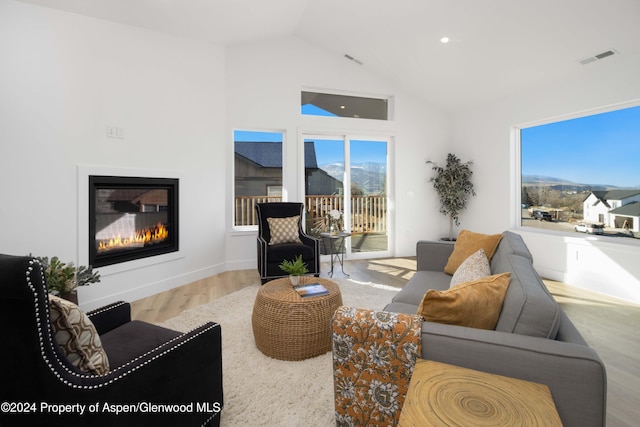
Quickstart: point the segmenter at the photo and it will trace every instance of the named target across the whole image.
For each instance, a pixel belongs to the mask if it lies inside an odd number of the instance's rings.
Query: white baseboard
[[[82,288],[78,288],[79,305],[83,310],[87,311],[95,309],[117,301],[124,301],[131,302],[163,292],[228,271],[255,268],[255,262],[243,261],[239,262],[223,263],[211,266],[195,271],[167,278],[161,281],[154,282],[120,292],[105,295],[91,299],[90,293]]]

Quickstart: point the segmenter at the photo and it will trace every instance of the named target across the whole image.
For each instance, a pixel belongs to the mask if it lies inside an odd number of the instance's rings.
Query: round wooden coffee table
[[[342,296],[338,285],[334,282],[326,279],[313,277],[303,277],[301,283],[320,283],[329,291],[328,295],[315,296],[302,298],[293,288],[289,278],[277,279],[266,283],[259,289],[254,305],[252,316],[252,327],[257,348],[266,355],[281,360],[301,360],[317,356],[331,350],[331,322],[334,312],[342,303]]]
[[[532,382],[427,360],[418,359],[416,363],[400,415],[398,427],[423,426],[511,426],[515,427],[538,426],[563,426],[548,386]]]

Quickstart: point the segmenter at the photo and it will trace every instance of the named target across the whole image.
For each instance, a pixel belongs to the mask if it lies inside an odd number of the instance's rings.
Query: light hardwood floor
[[[608,399],[607,422],[608,427],[637,426],[640,419],[640,334],[640,305],[607,296],[554,281],[545,280],[546,285],[586,340],[598,353],[606,365],[608,378]],[[157,323],[178,315],[184,310],[203,304],[260,281],[256,270],[243,270],[224,273],[137,301],[132,302],[132,318]],[[380,283],[401,288],[411,277],[415,271],[415,257],[401,258],[345,261],[345,270],[353,280]],[[327,277],[328,265],[322,264],[323,277]],[[335,278],[344,277],[338,268]]]

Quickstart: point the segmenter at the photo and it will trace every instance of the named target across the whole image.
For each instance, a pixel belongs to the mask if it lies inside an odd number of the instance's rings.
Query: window
[[[302,91],[301,96],[301,114],[306,115],[355,118],[384,120],[388,120],[389,112],[388,103],[388,98],[372,98],[313,92]]]
[[[235,130],[234,135],[234,227],[257,226],[257,221],[255,215],[255,203],[276,202],[282,200],[282,173],[283,132],[265,132],[241,130]]]
[[[521,226],[594,234],[624,238],[640,238],[640,170],[637,166],[640,155],[640,105],[627,108],[529,127],[520,128],[521,180]]]

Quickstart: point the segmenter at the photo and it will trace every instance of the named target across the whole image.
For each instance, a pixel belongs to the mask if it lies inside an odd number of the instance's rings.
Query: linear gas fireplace
[[[100,267],[147,257],[178,251],[178,200],[179,180],[172,178],[155,178],[89,175],[89,264],[95,267]]]

